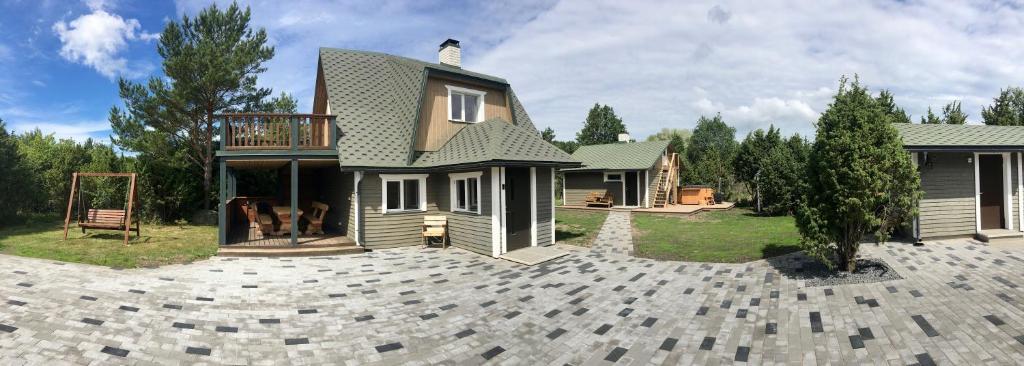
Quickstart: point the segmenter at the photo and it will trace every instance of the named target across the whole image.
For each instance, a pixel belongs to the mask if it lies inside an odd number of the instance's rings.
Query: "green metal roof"
[[[408,168],[413,166],[416,153],[413,149],[421,101],[428,73],[449,73],[504,85],[511,101],[513,124],[534,133],[537,140],[543,141],[521,104],[504,79],[445,65],[425,62],[408,58],[372,52],[325,48],[320,48],[319,62],[323,72],[331,113],[336,114],[339,128],[338,155],[341,166],[385,168]]]
[[[650,141],[644,142],[619,143],[596,145],[581,146],[572,154],[572,158],[582,163],[583,167],[564,170],[570,171],[575,170],[642,170],[651,168],[658,160],[669,145],[670,141]]]
[[[514,125],[501,119],[491,119],[486,121],[466,126],[437,151],[423,153],[414,163],[414,167],[431,167],[493,162],[533,162],[554,163],[564,166],[578,166],[578,162],[574,161],[570,155],[537,136],[536,131],[531,128]]]
[[[902,138],[904,147],[1004,147],[1024,146],[1024,126],[959,125],[935,124],[917,124],[897,123],[893,124]]]

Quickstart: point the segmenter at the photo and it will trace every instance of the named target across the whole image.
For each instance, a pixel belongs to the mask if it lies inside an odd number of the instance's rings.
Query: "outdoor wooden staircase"
[[[656,186],[653,205],[656,208],[663,208],[676,197],[678,182],[679,157],[677,153],[672,153],[669,157],[669,161],[661,163],[661,168],[656,179]]]

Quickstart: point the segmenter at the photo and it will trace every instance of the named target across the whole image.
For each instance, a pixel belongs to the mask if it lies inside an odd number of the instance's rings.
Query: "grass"
[[[590,247],[597,234],[604,222],[608,214],[608,211],[565,209],[559,208],[556,211],[556,223],[555,232],[556,242],[585,247]]]
[[[63,221],[51,220],[34,220],[24,225],[5,228],[0,228],[0,253],[22,256],[107,266],[117,268],[128,268],[147,267],[179,263],[184,263],[207,258],[216,254],[218,248],[217,241],[217,228],[213,226],[142,225],[140,237],[134,238],[134,231],[128,246],[123,246],[123,232],[104,230],[87,230],[86,235],[73,225],[69,228],[68,241],[63,241]]]
[[[744,209],[733,209],[725,211],[715,211],[702,213],[691,217],[682,217],[641,213],[635,213],[632,218],[634,229],[634,240],[635,250],[638,256],[656,259],[707,262],[740,263],[799,251],[799,235],[793,218],[788,216],[774,217],[763,217],[754,215],[751,211]]]

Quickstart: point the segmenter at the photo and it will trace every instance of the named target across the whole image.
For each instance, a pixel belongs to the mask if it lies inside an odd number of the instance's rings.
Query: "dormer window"
[[[456,122],[462,122],[475,123],[483,120],[484,110],[484,99],[486,92],[454,86],[446,85],[448,92],[448,120]]]

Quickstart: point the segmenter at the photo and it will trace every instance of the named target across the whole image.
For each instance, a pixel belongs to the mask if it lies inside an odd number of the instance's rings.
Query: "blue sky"
[[[304,111],[311,105],[317,47],[324,46],[370,50],[435,61],[438,43],[451,36],[463,42],[463,67],[507,78],[538,125],[554,127],[559,139],[573,139],[589,107],[598,102],[614,106],[633,135],[641,138],[664,127],[691,128],[700,115],[721,114],[740,134],[774,123],[786,133],[813,134],[813,122],[826,107],[841,75],[857,73],[868,87],[892,89],[898,102],[918,119],[930,105],[936,110],[951,100],[961,100],[971,122],[980,121],[980,111],[1003,86],[1024,86],[1024,7],[999,2],[905,1],[683,1],[565,1],[543,0],[468,2],[438,1],[364,1],[324,2],[302,0],[241,2],[252,7],[254,26],[266,28],[277,53],[259,84],[297,96]],[[108,139],[108,108],[120,104],[115,80],[120,76],[139,82],[159,74],[160,60],[156,52],[157,37],[166,23],[208,6],[210,1],[184,0],[172,2],[111,0],[0,0],[0,117],[18,132],[38,127],[62,137]]]

